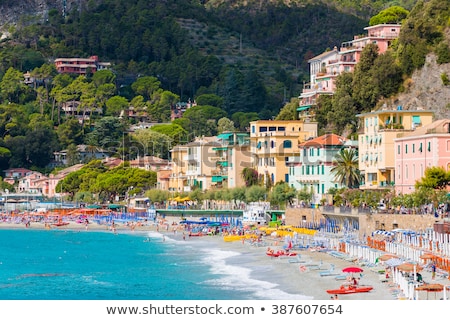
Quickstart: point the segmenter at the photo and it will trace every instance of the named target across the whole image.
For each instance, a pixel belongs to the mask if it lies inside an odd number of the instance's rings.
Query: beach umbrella
[[[402,264],[403,264],[403,260],[402,260],[398,258],[392,258],[384,262],[385,265],[389,267],[396,267]]]
[[[395,267],[399,270],[405,272],[414,272],[422,270],[423,268],[416,264],[411,263],[407,262],[405,262]]]
[[[356,266],[350,266],[352,267],[347,267],[342,269],[342,272],[351,273],[360,273],[364,271],[363,269]]]
[[[385,254],[381,255],[381,256],[377,258],[377,260],[382,261],[386,261],[393,258],[398,258],[398,256],[394,254]]]
[[[425,260],[432,259],[436,257],[434,254],[427,252],[425,253],[423,253],[420,257],[420,258]]]
[[[436,292],[440,292],[444,290],[444,285],[437,283],[429,283],[416,287],[415,290],[419,291],[423,291],[427,292],[427,300],[428,298],[428,293],[431,292],[435,292],[435,299],[436,297]]]

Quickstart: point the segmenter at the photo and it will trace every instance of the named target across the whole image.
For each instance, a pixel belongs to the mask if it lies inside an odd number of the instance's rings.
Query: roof
[[[341,136],[334,134],[326,134],[311,140],[309,140],[301,144],[300,143],[300,147],[315,146],[326,146],[324,145],[333,146],[343,146],[347,139]]]
[[[367,116],[371,116],[383,114],[396,114],[403,113],[428,114],[433,114],[433,111],[425,110],[413,110],[397,109],[393,110],[393,109],[388,110],[386,109],[380,109],[378,110],[365,113],[357,114],[356,117],[360,117],[361,118]]]
[[[314,61],[315,60],[319,60],[323,59],[328,56],[334,54],[338,53],[338,51],[336,47],[335,49],[328,51],[326,51],[308,60],[308,62]]]
[[[442,120],[437,120],[431,123],[432,124],[425,125],[414,130],[414,131],[406,133],[402,136],[402,138],[418,136],[429,134],[449,134],[450,132],[449,131],[450,119],[440,119]]]

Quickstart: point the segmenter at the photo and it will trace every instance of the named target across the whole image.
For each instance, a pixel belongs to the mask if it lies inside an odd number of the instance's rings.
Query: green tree
[[[355,188],[359,187],[361,176],[359,169],[359,164],[357,152],[355,149],[346,148],[348,149],[343,149],[335,156],[335,160],[333,162],[333,167],[331,170],[331,172],[335,177],[340,184],[348,187],[349,188]]]
[[[140,129],[136,131],[132,136],[138,143],[140,151],[141,149],[144,155],[150,155],[159,157],[167,159],[169,154],[169,150],[173,147],[173,139],[169,136],[150,129]]]
[[[249,128],[249,124],[251,121],[255,121],[260,119],[257,113],[255,112],[244,112],[240,111],[235,113],[231,116],[231,118],[234,123],[236,128],[240,131],[245,131]]]
[[[79,145],[82,141],[83,136],[82,128],[78,120],[74,118],[68,119],[57,127],[56,131],[57,137],[58,135],[58,140],[62,148],[66,148],[71,144]]]
[[[292,98],[290,102],[286,104],[285,105],[280,111],[276,118],[276,120],[296,120],[298,119],[297,114],[297,109],[299,105],[299,99],[297,98]]]
[[[162,134],[168,136],[173,140],[173,145],[177,145],[185,141],[186,141],[188,133],[182,126],[176,123],[173,122],[169,124],[160,124],[154,125],[149,129],[151,130]]]
[[[23,83],[23,73],[11,67],[10,67],[2,78],[0,82],[0,96],[4,102],[22,103],[24,99],[21,99],[21,95],[25,93],[30,91],[30,88]]]
[[[374,108],[378,100],[379,94],[377,88],[373,84],[371,73],[373,66],[378,56],[379,47],[375,44],[368,44],[363,49],[360,60],[356,66],[353,75],[353,81],[352,85],[353,89],[353,93],[352,97],[357,104],[357,112],[364,112],[369,111]]]
[[[113,96],[106,101],[106,110],[105,114],[108,116],[118,116],[123,112],[127,110],[129,104],[127,99],[123,97],[119,96]]]
[[[246,187],[250,187],[259,183],[258,173],[257,170],[252,168],[247,167],[243,169],[241,175],[244,181]]]
[[[110,70],[104,69],[106,70],[100,70],[94,73],[92,77],[92,81],[97,88],[103,85],[108,84],[114,84],[116,79],[116,75]]]
[[[408,16],[409,12],[409,11],[400,6],[393,6],[379,12],[379,13],[371,18],[368,25],[372,26],[380,24],[401,24],[406,17]]]
[[[218,133],[227,132],[233,132],[235,131],[234,122],[228,118],[224,117],[219,119],[217,125],[217,129]]]
[[[222,108],[223,104],[223,98],[217,95],[213,94],[203,94],[196,97],[195,102],[196,102],[198,106],[204,105],[208,105],[220,108]]]
[[[276,183],[272,190],[270,194],[270,202],[276,204],[281,205],[282,208],[286,208],[287,203],[292,204],[292,200],[296,197],[297,193],[296,189],[293,187],[289,186],[289,184],[285,182],[278,182],[280,183]]]
[[[137,79],[131,86],[133,90],[136,94],[141,95],[147,100],[150,100],[151,96],[158,90],[160,89],[161,82],[155,77],[151,76],[145,76]]]
[[[265,200],[267,196],[266,192],[266,188],[261,186],[256,185],[252,185],[252,186],[246,189],[246,202],[248,203],[252,202],[256,202],[260,201]]]
[[[440,190],[444,189],[450,185],[450,173],[440,167],[427,167],[425,170],[424,175],[421,180],[416,182],[416,189],[424,188]]]

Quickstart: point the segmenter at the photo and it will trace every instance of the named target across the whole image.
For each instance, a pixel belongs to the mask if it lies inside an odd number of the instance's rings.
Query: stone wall
[[[342,214],[338,207],[334,212],[328,210],[324,212],[321,206],[320,208],[288,208],[285,213],[285,224],[297,226],[303,221],[308,222],[318,222],[326,216],[339,219],[357,219],[359,222],[359,227],[360,237],[372,234],[373,231],[382,229],[388,231],[399,228],[400,229],[408,229],[418,231],[422,231],[428,228],[433,228],[435,223],[442,222],[442,219],[436,218],[432,215],[402,214],[395,214],[379,213],[375,214],[359,212],[357,209],[351,209]]]

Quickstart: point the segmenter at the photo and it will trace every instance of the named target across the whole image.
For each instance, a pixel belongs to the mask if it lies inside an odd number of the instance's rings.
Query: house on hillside
[[[28,169],[22,168],[13,168],[2,171],[4,172],[4,182],[11,183],[9,184],[13,185],[17,182],[28,174],[32,172],[33,171]]]
[[[94,147],[85,145],[77,145],[77,153],[78,159],[80,163],[86,163],[90,161],[95,159],[99,159],[104,160],[110,156],[111,152],[98,147]],[[64,166],[68,165],[68,150],[66,149],[54,153],[54,161],[56,166]]]
[[[146,156],[142,157],[136,157],[138,158],[129,162],[130,167],[134,168],[138,168],[143,170],[154,171],[156,172],[161,169],[165,168],[169,165],[169,161],[155,156]]]
[[[176,119],[181,118],[186,110],[197,105],[195,101],[193,103],[189,98],[188,102],[179,102],[177,103],[173,106],[171,106],[171,121],[175,120]]]
[[[59,58],[55,59],[54,63],[56,68],[59,73],[68,73],[82,75],[86,75],[88,72],[93,73],[97,71],[107,69],[111,66],[111,62],[100,62],[97,56],[92,56],[88,58]]]
[[[18,180],[17,192],[22,193],[40,193],[44,195],[48,193],[48,177],[41,173],[35,171],[31,171],[23,177]]]
[[[335,47],[333,50],[325,52],[308,60],[310,67],[310,82],[305,84],[302,92],[299,97],[300,100],[298,110],[300,117],[312,112],[320,95],[330,95],[334,94],[336,87],[336,78],[341,74],[347,72],[353,72],[356,65],[360,60],[361,54],[364,48],[369,44],[376,44],[379,49],[378,53],[381,54],[386,52],[394,39],[398,38],[400,31],[401,25],[397,24],[378,24],[380,25],[370,26],[363,29],[367,31],[367,35],[355,35],[353,40],[344,42],[340,46],[339,50]]]

